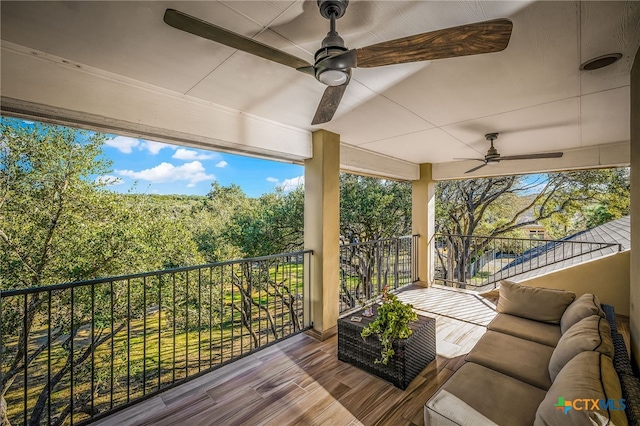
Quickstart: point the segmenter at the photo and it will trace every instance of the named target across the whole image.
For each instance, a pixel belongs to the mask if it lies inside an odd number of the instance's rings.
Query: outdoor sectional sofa
[[[465,362],[425,404],[424,413],[425,425],[616,425],[639,424],[640,381],[634,376],[622,336],[618,333],[612,307],[600,304],[596,296],[587,293],[577,298],[573,292],[521,286],[504,280],[501,285],[496,318],[487,326],[487,331],[465,358]]]

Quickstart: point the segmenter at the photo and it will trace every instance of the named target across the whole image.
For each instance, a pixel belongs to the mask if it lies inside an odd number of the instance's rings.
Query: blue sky
[[[254,158],[206,150],[190,148],[122,136],[113,136],[104,144],[104,156],[113,162],[113,169],[111,174],[98,178],[110,183],[109,189],[125,193],[130,191],[138,193],[173,194],[204,195],[210,190],[212,182],[216,181],[225,186],[235,183],[239,185],[248,196],[255,197],[274,190],[278,186],[283,186],[287,189],[298,185],[303,180],[304,168],[298,165]]]

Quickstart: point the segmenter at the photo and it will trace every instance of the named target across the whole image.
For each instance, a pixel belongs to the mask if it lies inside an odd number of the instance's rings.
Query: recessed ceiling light
[[[584,70],[589,71],[596,70],[611,65],[619,60],[623,55],[619,53],[612,53],[608,54],[594,58],[585,62],[580,66],[580,70]]]

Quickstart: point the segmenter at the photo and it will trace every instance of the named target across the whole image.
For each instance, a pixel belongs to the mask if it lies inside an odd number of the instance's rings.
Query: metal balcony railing
[[[418,259],[417,252],[419,235],[414,235],[388,239],[374,240],[360,243],[344,244],[340,246],[340,276],[339,309],[340,313],[359,307],[361,303],[375,299],[386,285],[390,289],[398,289],[417,280],[417,263]]]
[[[440,284],[476,290],[487,290],[495,287],[500,280],[508,278],[604,250],[616,252],[621,250],[621,245],[616,243],[594,242],[567,240],[551,240],[459,235],[455,234],[435,234],[430,243],[430,251],[433,255],[434,269],[434,281]]]
[[[86,423],[200,375],[263,347],[299,332],[310,326],[309,292],[311,250],[204,265],[57,285],[0,292],[0,383],[5,391],[8,418],[12,425],[71,424]]]

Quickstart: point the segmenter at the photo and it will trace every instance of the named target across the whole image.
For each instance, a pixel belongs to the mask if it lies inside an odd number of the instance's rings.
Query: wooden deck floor
[[[413,304],[422,314],[436,318],[437,358],[421,372],[404,392],[382,380],[337,359],[337,337],[320,342],[304,334],[300,334],[113,415],[96,423],[106,425],[303,425],[423,425],[423,404],[436,390],[463,362],[464,356],[485,332],[485,326],[495,314],[491,304],[472,294],[434,287],[428,288],[412,286],[400,294],[400,298]]]

